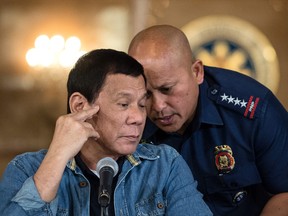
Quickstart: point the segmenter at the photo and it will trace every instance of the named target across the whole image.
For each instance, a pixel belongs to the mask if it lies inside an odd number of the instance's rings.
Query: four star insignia
[[[227,101],[227,103],[233,103],[235,107],[236,105],[237,107],[237,105],[241,107],[242,109],[242,107],[246,107],[247,103],[243,98],[242,100],[237,97],[235,98],[231,95],[227,96],[224,92],[222,96],[221,94],[222,101]]]

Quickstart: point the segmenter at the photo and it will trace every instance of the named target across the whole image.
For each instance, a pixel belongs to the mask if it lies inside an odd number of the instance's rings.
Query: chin
[[[136,151],[138,144],[136,145],[132,147],[133,146],[126,147],[122,149],[120,150],[122,151],[120,151],[122,155],[127,155],[132,154]]]
[[[162,130],[168,133],[173,133],[178,131],[179,129],[180,128],[173,126],[175,125],[171,126],[173,125],[167,126],[161,126],[163,125],[159,126],[161,125],[157,126]]]

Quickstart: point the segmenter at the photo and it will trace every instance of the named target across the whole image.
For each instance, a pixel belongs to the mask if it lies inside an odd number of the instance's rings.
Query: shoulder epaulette
[[[219,86],[213,86],[208,89],[208,97],[213,100],[218,104],[227,108],[235,111],[241,114],[245,117],[251,119],[257,118],[259,115],[260,106],[262,105],[262,99],[260,96],[256,95],[250,95],[241,93],[234,90],[229,90]]]

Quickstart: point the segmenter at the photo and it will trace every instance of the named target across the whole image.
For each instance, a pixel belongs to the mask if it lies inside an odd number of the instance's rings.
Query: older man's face
[[[125,155],[133,153],[136,149],[141,137],[144,128],[146,116],[146,111],[145,107],[146,103],[146,92],[144,79],[142,76],[134,77],[122,74],[112,74],[107,76],[104,86],[95,102],[95,105],[99,105],[100,109],[93,119],[93,126],[100,135],[100,137],[97,141],[108,154]]]

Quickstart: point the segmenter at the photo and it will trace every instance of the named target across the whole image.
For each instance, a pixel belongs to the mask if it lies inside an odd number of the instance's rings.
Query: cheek
[[[178,112],[189,112],[188,109],[189,111],[192,105],[193,107],[193,105],[197,99],[195,92],[190,89],[187,89],[187,90],[180,93],[174,97],[172,102],[172,97],[170,103],[174,105],[174,108],[178,110]]]
[[[193,91],[192,93],[191,89],[184,89],[186,90],[179,91],[177,95],[176,93],[173,98],[170,99],[173,100],[175,104],[179,105],[177,106],[182,106],[184,104],[191,103],[191,101],[193,98]]]
[[[147,115],[151,109],[152,105],[152,99],[147,99],[146,102],[145,107],[146,105],[146,109]]]
[[[194,103],[195,100],[198,100],[199,88],[198,84],[194,83],[193,83],[189,86],[188,87],[185,92],[185,96],[186,98],[189,102]]]
[[[104,133],[110,128],[111,128],[111,121],[110,117],[111,118],[109,114],[105,113],[102,111],[100,112],[94,117],[93,118],[93,123],[94,123],[93,125],[96,131],[99,132],[100,135]]]
[[[119,125],[117,125],[117,120],[111,118],[107,116],[107,117],[102,116],[97,119],[97,123],[95,127],[94,127],[95,129],[99,134],[100,135],[99,142],[105,143],[105,145],[109,145],[114,142],[114,141],[117,136],[119,129]]]

